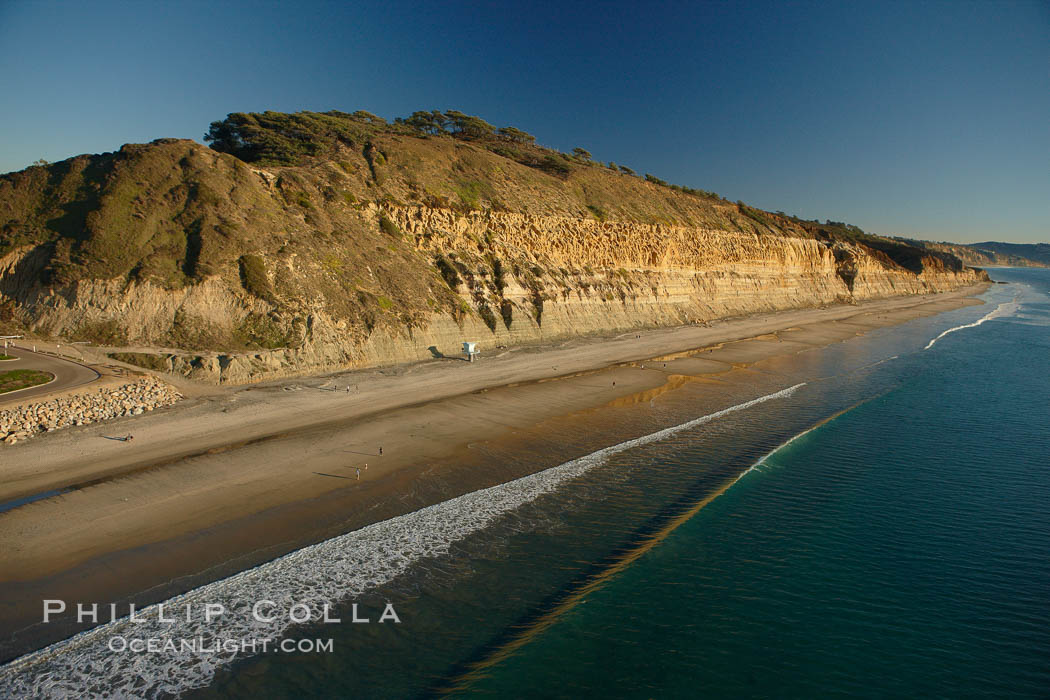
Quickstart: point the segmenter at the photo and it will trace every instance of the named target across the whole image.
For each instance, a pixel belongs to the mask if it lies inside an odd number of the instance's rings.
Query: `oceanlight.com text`
[[[224,639],[196,637],[192,638],[142,638],[115,636],[109,639],[108,647],[111,652],[118,653],[151,654],[230,654],[244,653],[253,654],[274,652],[279,653],[331,653],[334,649],[333,639],[294,639],[252,638],[240,639],[230,638]]]

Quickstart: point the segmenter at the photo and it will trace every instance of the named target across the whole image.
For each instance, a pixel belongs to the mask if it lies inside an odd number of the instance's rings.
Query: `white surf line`
[[[734,485],[751,472],[758,469],[766,463],[768,459],[797,440],[829,422],[835,417],[842,414],[837,414],[826,420],[822,421],[803,431],[793,436],[767,453],[741,473],[730,483],[730,487]]]
[[[834,375],[827,377],[828,379],[842,377],[861,372],[865,370],[870,369],[894,360],[899,359],[899,355],[893,355],[893,356],[885,358],[879,360],[838,375]]]
[[[1008,316],[1015,312],[1020,306],[1015,297],[1014,301],[1001,303],[997,308],[993,310],[977,321],[972,323],[954,327],[944,331],[933,339],[925,346],[924,350],[930,349],[938,340],[951,333],[964,329],[976,327],[988,321],[999,317]]]
[[[809,380],[815,382],[825,381],[849,376],[894,360],[899,359],[899,355],[896,355],[886,358],[837,374],[829,375]]]
[[[763,456],[737,478],[737,481],[748,472],[761,466],[767,462],[771,457],[801,438],[829,422],[829,420],[821,422],[793,436]]]
[[[845,409],[837,412],[820,421],[790,438],[767,453],[734,479],[730,485],[734,485],[750,472],[757,469],[766,463],[771,457],[806,435],[834,421],[843,415],[870,401],[882,397],[886,392],[879,394],[860,401]],[[885,362],[897,358],[897,355],[879,362]]]
[[[604,463],[611,455],[654,442],[770,400],[788,397],[806,384],[802,383],[644,436],[616,444],[540,472],[415,511],[301,549],[267,563],[136,612],[137,621],[125,616],[21,657],[0,668],[0,697],[146,698],[161,695],[177,695],[209,684],[221,666],[252,653],[235,647],[204,653],[180,647],[188,639],[209,650],[226,640],[277,639],[294,624],[288,615],[294,605],[306,605],[311,612],[310,622],[320,624],[324,606],[350,601],[364,592],[391,581],[421,559],[446,555],[452,544],[484,528],[500,516],[555,490],[558,486]],[[116,638],[173,640],[177,650],[157,653],[113,652],[108,645]],[[263,622],[252,616],[252,606],[259,601],[274,601],[275,620]],[[206,604],[222,604],[226,613],[208,623],[203,618]],[[108,605],[99,605],[101,618],[108,617]],[[375,609],[370,616],[375,621],[381,611]]]

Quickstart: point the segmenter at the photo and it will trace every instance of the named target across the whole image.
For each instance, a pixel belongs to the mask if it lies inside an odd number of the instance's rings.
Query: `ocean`
[[[335,538],[182,596],[171,605],[220,601],[232,608],[260,599],[331,607],[343,624],[260,622],[234,615],[220,628],[199,621],[139,624],[119,620],[0,668],[0,694],[167,696],[214,698],[506,696],[565,697],[1047,697],[1050,676],[1050,269],[996,269],[984,304],[869,332],[865,337],[755,365],[751,382],[725,386],[718,407],[700,402],[711,388],[687,385],[616,413],[629,439],[548,470]],[[115,635],[147,633],[331,640],[331,651],[298,653],[118,654],[104,648]],[[562,442],[587,431],[588,416],[552,427]],[[352,602],[372,623],[348,625]],[[389,602],[400,622],[377,620]],[[491,459],[529,459],[493,451]]]

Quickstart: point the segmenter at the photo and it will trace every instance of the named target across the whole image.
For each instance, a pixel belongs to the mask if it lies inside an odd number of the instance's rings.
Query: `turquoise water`
[[[1050,680],[1050,270],[996,270],[986,303],[872,333],[868,337],[761,367],[770,390],[784,388],[783,377],[804,377],[806,385],[789,396],[762,403],[668,438],[618,454],[552,493],[528,503],[374,593],[374,601],[395,600],[404,621],[399,627],[336,631],[337,654],[252,658],[223,671],[201,696],[424,697],[444,694],[489,696],[606,697],[1047,697]],[[673,398],[652,421],[664,425],[690,412],[689,395]]]
[[[350,599],[375,616],[387,601],[395,605],[402,624],[303,626],[271,631],[286,637],[333,639],[333,653],[271,654],[221,659],[116,656],[104,650],[105,636],[122,630],[121,623],[0,670],[0,691],[41,694],[155,696],[178,694],[207,698],[508,696],[563,697],[1047,697],[1050,680],[1050,270],[993,270],[1002,282],[983,295],[986,304],[909,322],[820,350],[760,363],[747,370],[747,382],[726,382],[714,400],[709,385],[688,384],[649,402],[604,411],[601,427],[591,415],[555,422],[524,451],[478,445],[480,463],[530,459],[566,445],[591,444],[612,424],[620,435],[642,438],[484,492],[343,536],[190,593],[195,600],[257,600],[261,596],[330,601],[345,620]]]
[[[1050,690],[1050,459],[1050,308],[1035,290],[1022,290],[1021,314],[946,336],[926,353],[898,360],[899,386],[780,449],[626,571],[562,617],[559,623],[468,687],[481,694],[510,693],[527,682],[540,695],[795,697],[839,696],[1046,697]],[[1027,282],[1045,293],[1050,271],[1000,271],[994,277]]]

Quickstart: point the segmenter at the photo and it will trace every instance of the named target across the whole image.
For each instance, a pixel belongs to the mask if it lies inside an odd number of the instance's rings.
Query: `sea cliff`
[[[865,234],[854,227],[802,221],[647,177],[517,141],[415,133],[410,127],[343,114],[319,116],[348,131],[290,162],[219,152],[185,140],[167,139],[0,176],[0,331],[94,342],[123,357],[146,356],[149,365],[210,382],[246,383],[282,376],[404,362],[458,353],[462,340],[477,341],[483,354],[497,347],[644,328],[673,326],[753,313],[954,290],[988,278],[947,253]]]

